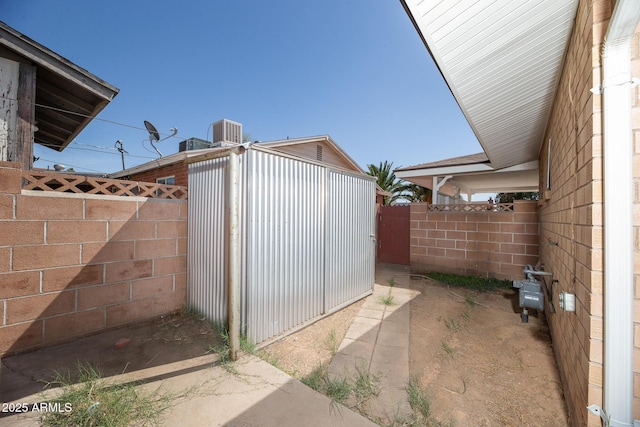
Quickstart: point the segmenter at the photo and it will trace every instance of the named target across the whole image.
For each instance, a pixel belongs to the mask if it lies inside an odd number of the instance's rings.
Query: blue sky
[[[120,153],[110,148],[120,139],[129,153],[125,166],[130,167],[158,157],[142,144],[149,139],[142,120],[149,120],[166,136],[172,126],[180,129],[177,137],[160,142],[159,149],[166,155],[177,152],[179,141],[190,137],[211,138],[210,124],[224,117],[243,124],[243,132],[260,141],[328,134],[363,167],[388,160],[398,167],[480,152],[480,146],[399,1],[362,0],[286,1],[138,1],[4,0],[1,20],[121,90],[110,104],[95,119],[62,154],[36,145],[37,168],[62,163],[79,171],[113,172],[121,169]]]

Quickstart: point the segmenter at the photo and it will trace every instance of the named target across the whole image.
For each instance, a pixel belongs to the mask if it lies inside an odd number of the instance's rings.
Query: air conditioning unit
[[[220,121],[213,123],[213,139],[214,143],[219,143],[223,146],[235,145],[243,143],[242,124],[225,119],[220,120]]]
[[[179,143],[179,152],[194,150],[211,148],[220,146],[220,143],[214,144],[208,141],[193,137]]]

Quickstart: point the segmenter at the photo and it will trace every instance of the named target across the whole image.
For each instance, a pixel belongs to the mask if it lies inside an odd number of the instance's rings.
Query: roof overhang
[[[0,49],[12,54],[10,58],[36,67],[36,77],[35,122],[37,129],[35,133],[34,142],[61,152],[117,94],[120,90],[5,24],[0,21]]]
[[[400,0],[403,5],[483,148],[492,167],[497,170],[528,163],[538,158],[564,60],[565,51],[574,23],[578,0],[544,0],[529,2],[507,0],[485,1],[446,1]]]
[[[445,184],[439,189],[439,193],[454,196],[460,193],[470,195],[482,193],[517,192],[534,192],[539,190],[539,180],[538,161],[534,160],[526,163],[501,169],[495,169],[485,162],[469,164],[457,164],[443,165],[439,162],[413,167],[396,169],[395,173],[396,177],[433,190],[434,178],[439,179],[449,177]]]

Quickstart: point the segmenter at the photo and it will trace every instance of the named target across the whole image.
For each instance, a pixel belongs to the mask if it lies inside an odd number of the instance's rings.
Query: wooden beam
[[[21,63],[19,66],[18,101],[18,105],[16,129],[16,138],[19,151],[15,161],[22,163],[22,168],[26,170],[32,169],[33,163],[35,112],[36,78],[36,67],[31,65]]]

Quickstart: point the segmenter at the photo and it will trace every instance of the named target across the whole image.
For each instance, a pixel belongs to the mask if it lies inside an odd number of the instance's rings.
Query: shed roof
[[[0,55],[16,61],[29,64],[37,67],[35,118],[37,129],[34,142],[61,152],[118,93],[119,89],[101,79],[2,22],[0,22]]]

